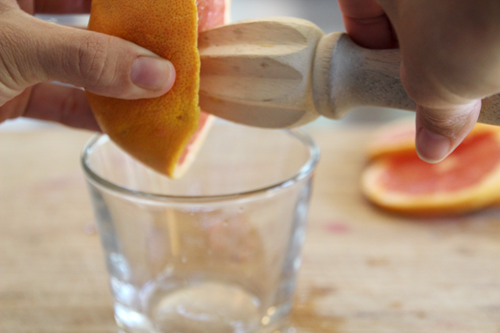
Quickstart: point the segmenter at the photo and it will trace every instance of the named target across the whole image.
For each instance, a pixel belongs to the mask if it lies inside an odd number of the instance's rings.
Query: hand
[[[151,98],[163,95],[171,88],[175,79],[175,70],[170,62],[157,56],[151,52],[134,44],[118,38],[81,29],[61,26],[38,19],[28,14],[39,13],[81,13],[88,12],[91,0],[0,0],[0,123],[5,120],[22,116],[59,122],[70,126],[94,130],[99,130],[82,89],[52,84],[51,81],[58,81],[80,87],[97,94],[125,99]]]
[[[429,162],[437,162],[443,159],[456,148],[472,128],[477,120],[481,106],[481,99],[500,92],[500,2],[496,0],[482,0],[478,1],[464,0],[378,0],[339,0],[347,31],[354,41],[362,46],[370,48],[401,48],[402,64],[400,72],[402,82],[409,95],[417,104],[416,128],[417,132],[416,145],[420,157]]]

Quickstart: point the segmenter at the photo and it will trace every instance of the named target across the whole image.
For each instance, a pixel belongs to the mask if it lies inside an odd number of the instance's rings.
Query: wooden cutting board
[[[375,333],[500,333],[500,209],[492,209],[460,218],[438,219],[416,219],[402,218],[379,211],[364,200],[358,189],[359,176],[365,162],[364,149],[375,127],[348,126],[313,130],[312,134],[322,149],[322,159],[316,174],[308,231],[292,317],[293,332],[338,333],[370,332]],[[53,129],[22,133],[0,133],[0,333],[116,333],[106,273],[79,158],[81,148],[92,133],[63,129]]]

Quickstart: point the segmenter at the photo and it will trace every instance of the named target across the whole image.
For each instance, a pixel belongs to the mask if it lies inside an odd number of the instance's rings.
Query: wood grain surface
[[[408,219],[381,212],[366,202],[359,192],[358,179],[365,162],[364,150],[375,127],[347,126],[311,132],[322,149],[322,159],[316,174],[307,236],[292,318],[293,332],[340,333],[368,332],[401,333],[500,333],[500,209],[494,209],[458,218],[438,219]],[[53,129],[24,133],[0,133],[0,333],[116,333],[106,273],[79,158],[81,148],[92,133],[61,129]]]

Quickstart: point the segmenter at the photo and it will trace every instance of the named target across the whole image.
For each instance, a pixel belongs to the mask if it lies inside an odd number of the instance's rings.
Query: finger
[[[17,0],[17,3],[22,10],[30,14],[80,14],[89,13],[91,5],[91,0],[24,0]]]
[[[88,13],[90,12],[91,0],[29,0],[31,1],[35,1],[34,7],[35,13],[46,14],[75,14]]]
[[[385,6],[387,12],[391,17],[398,33],[402,57],[401,80],[408,94],[417,104],[417,135],[416,140],[417,150],[422,159],[431,162],[438,162],[451,153],[471,130],[478,117],[481,105],[480,99],[500,92],[500,68],[498,39],[500,31],[498,16],[500,9],[497,2],[485,2],[480,5],[466,0],[458,1],[453,0],[434,2],[429,0],[427,3],[414,1],[398,2],[398,6]],[[433,5],[433,11],[422,10],[426,5]],[[487,3],[495,5],[497,9],[486,6]],[[451,7],[455,10],[449,15]]]
[[[479,100],[468,104],[442,109],[433,109],[417,106],[416,127],[416,146],[419,157],[423,160],[432,163],[440,162],[450,154],[463,140],[472,129],[477,121],[481,108],[481,101]]]
[[[92,113],[85,95],[84,90],[47,83],[41,83],[25,90],[23,92],[0,107],[0,123],[7,119],[12,119],[20,117],[27,117],[35,119],[58,122],[72,127],[86,129],[96,131],[100,131],[99,127]]]
[[[342,12],[347,33],[358,44],[364,47],[377,49],[392,48],[397,47],[397,39],[388,18],[385,14],[381,6],[374,0],[338,0],[340,8]]]
[[[14,119],[23,115],[25,109],[26,109],[31,93],[31,87],[21,92],[16,96],[0,106],[0,123],[8,119]]]
[[[157,97],[166,93],[172,86],[175,79],[175,70],[170,62],[157,56],[151,52],[134,44],[118,38],[84,30],[60,26],[37,19],[19,10],[8,17],[0,30],[0,40],[2,40],[2,49],[0,67],[0,81],[11,90],[21,90],[40,82],[54,80],[82,87],[91,92],[102,95],[125,99],[133,99]]]
[[[24,11],[30,14],[34,14],[35,8],[34,0],[17,0],[17,3],[20,8]]]
[[[101,131],[94,117],[89,105],[84,90],[47,83],[42,83],[32,87],[31,96],[22,113],[22,116],[42,120],[57,122],[72,127],[97,131]]]

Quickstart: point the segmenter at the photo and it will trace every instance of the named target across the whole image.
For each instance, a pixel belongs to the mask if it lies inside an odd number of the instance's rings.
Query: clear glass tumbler
[[[194,164],[181,180],[170,180],[137,162],[117,147],[104,135],[93,137],[83,150],[82,163],[87,179],[110,278],[110,283],[115,305],[115,317],[121,332],[136,333],[211,333],[285,332],[287,315],[290,311],[305,230],[313,170],[318,162],[319,152],[310,137],[297,131],[285,130],[266,130],[221,122],[216,122]]]

